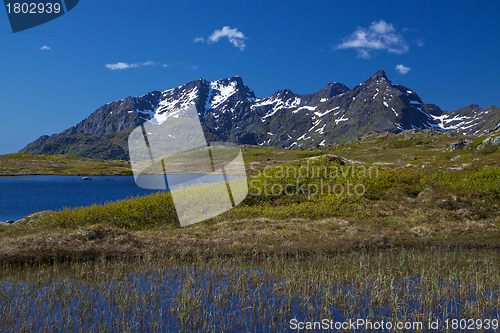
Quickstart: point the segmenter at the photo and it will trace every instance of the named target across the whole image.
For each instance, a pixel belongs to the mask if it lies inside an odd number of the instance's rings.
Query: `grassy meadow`
[[[462,137],[429,131],[411,131],[401,134],[374,134],[352,143],[307,150],[291,150],[242,146],[248,173],[249,196],[236,207],[216,217],[184,228],[180,228],[171,194],[162,193],[99,205],[49,212],[21,220],[18,224],[0,226],[0,331],[217,332],[298,332],[298,324],[330,319],[334,322],[359,319],[397,323],[423,323],[423,327],[404,328],[398,331],[430,331],[427,324],[438,321],[439,331],[493,331],[498,322],[500,270],[500,153],[495,146],[482,144],[485,138],[471,138],[464,147],[451,151],[448,147]],[[208,184],[201,184],[184,189],[193,195],[211,190]],[[358,331],[370,331],[364,325]]]
[[[95,160],[73,156],[55,155],[32,155],[22,152],[9,154],[0,155],[0,176],[48,175],[86,175],[101,176],[108,175],[112,176],[127,175],[132,175],[129,161],[117,161]]]

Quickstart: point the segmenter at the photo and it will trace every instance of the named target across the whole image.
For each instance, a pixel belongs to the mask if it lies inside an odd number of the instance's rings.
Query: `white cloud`
[[[123,62],[117,62],[119,63],[111,64],[106,64],[106,67],[112,70],[123,69],[129,68],[132,67],[128,64]]]
[[[400,54],[408,52],[409,46],[402,36],[397,32],[393,25],[382,20],[378,22],[372,22],[369,28],[358,27],[351,35],[346,37],[341,44],[337,46],[337,49],[345,49],[352,48],[356,49],[360,58],[367,59],[371,57],[370,51],[377,50],[385,50],[390,53]]]
[[[423,47],[425,44],[424,40],[422,39],[418,39],[415,41],[416,43],[419,47]]]
[[[45,45],[41,47],[40,50],[50,50],[51,48],[46,45]]]
[[[232,29],[228,26],[224,26],[221,30],[215,30],[206,42],[210,43],[214,43],[218,42],[222,38],[227,37],[230,42],[236,47],[243,51],[246,46],[245,39],[247,39],[242,32],[238,31],[237,28]]]
[[[193,43],[197,43],[200,42],[202,43],[206,40],[202,37],[198,37],[194,39]]]
[[[164,64],[157,63],[152,61],[146,61],[148,62],[140,63],[135,63],[129,64],[124,62],[120,62],[112,64],[106,64],[105,66],[111,70],[118,70],[131,68],[135,68],[147,66],[157,66],[168,67],[168,65]]]
[[[408,73],[409,72],[411,68],[409,67],[407,67],[401,64],[398,64],[395,68],[399,73],[403,75]]]

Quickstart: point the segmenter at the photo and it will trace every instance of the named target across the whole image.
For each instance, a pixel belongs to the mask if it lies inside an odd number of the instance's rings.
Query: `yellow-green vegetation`
[[[115,161],[95,160],[71,156],[55,155],[32,155],[21,152],[10,154],[0,155],[0,176],[42,175],[93,175],[97,176],[102,175],[132,175],[132,171],[130,167],[130,163],[126,161]]]
[[[398,165],[358,164],[330,156],[320,156],[261,168],[253,167],[248,171],[249,196],[235,208],[204,222],[180,229],[171,193],[162,193],[102,205],[64,210],[45,215],[35,222],[0,227],[0,254],[6,261],[10,257],[32,259],[44,252],[46,257],[57,256],[60,249],[65,256],[73,250],[84,256],[90,244],[79,244],[78,231],[86,232],[94,227],[107,229],[127,231],[130,237],[137,237],[133,244],[134,253],[166,251],[176,256],[214,255],[219,253],[249,255],[253,254],[331,252],[343,249],[380,248],[422,248],[433,245],[447,247],[496,248],[500,246],[499,217],[500,166],[485,167],[472,165],[456,168],[449,164],[427,165],[423,167],[409,166],[405,163]],[[181,193],[187,198],[201,198],[212,190],[209,184],[186,187]],[[48,250],[34,253],[16,245],[15,239],[25,235],[27,245]],[[64,238],[63,246],[56,246],[45,239],[56,239]],[[121,245],[116,245],[116,253],[120,253]]]
[[[127,230],[143,230],[175,225],[176,219],[175,209],[170,195],[158,193],[145,197],[138,197],[134,199],[123,200],[109,203],[103,206],[95,205],[74,209],[70,209],[66,208],[53,214],[45,223],[51,224],[56,227],[66,229],[73,229],[88,225],[100,224],[104,224]]]

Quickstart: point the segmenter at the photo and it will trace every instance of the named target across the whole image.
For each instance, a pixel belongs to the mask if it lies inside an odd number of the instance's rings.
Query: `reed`
[[[331,255],[318,254],[312,257],[286,258],[282,256],[270,256],[254,262],[244,258],[215,258],[190,262],[159,256],[149,256],[133,259],[99,259],[92,261],[71,260],[62,263],[26,265],[4,264],[0,267],[0,331],[123,332],[239,332],[259,331],[274,332],[291,331],[290,322],[293,318],[302,321],[318,321],[325,319],[340,321],[358,318],[375,321],[427,322],[438,319],[442,323],[447,319],[499,319],[500,255],[495,251],[456,250],[452,251],[386,250],[371,252],[354,252]]]

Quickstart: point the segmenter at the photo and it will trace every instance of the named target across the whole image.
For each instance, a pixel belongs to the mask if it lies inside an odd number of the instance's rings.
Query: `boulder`
[[[496,136],[494,135],[487,138],[483,141],[481,145],[478,146],[478,149],[480,149],[484,147],[489,145],[494,146],[500,146],[500,135]]]
[[[341,165],[344,165],[349,162],[338,156],[334,155],[326,154],[328,155],[323,155],[306,158],[309,160],[325,160],[329,162],[333,161]]]
[[[459,139],[459,140],[452,144],[451,145],[449,149],[449,151],[455,151],[455,150],[464,148],[466,146],[467,142],[461,139]]]

